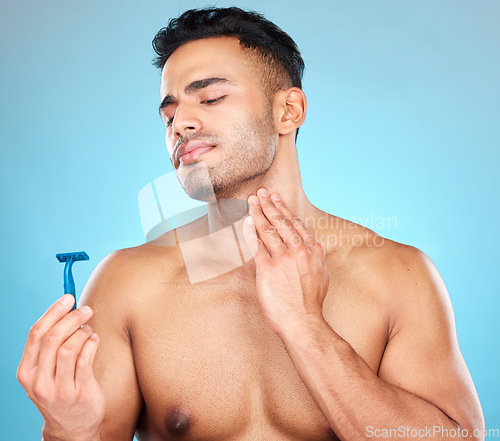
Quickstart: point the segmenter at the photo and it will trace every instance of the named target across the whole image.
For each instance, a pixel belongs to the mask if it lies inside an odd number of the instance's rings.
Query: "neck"
[[[294,142],[283,145],[278,145],[275,158],[269,170],[264,174],[253,178],[239,185],[237,189],[218,195],[216,202],[210,203],[208,207],[208,215],[209,231],[212,232],[236,223],[248,214],[247,199],[250,195],[255,194],[259,188],[266,188],[269,193],[277,192],[288,208],[295,216],[305,219],[318,215],[320,211],[310,203],[305,194],[302,185],[296,149]]]

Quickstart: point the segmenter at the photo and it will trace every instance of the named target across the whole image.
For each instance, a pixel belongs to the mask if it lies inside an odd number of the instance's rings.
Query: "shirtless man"
[[[471,439],[484,439],[476,433],[485,427],[480,404],[457,342],[453,314],[445,286],[432,262],[420,250],[382,238],[370,230],[320,211],[309,202],[302,189],[295,143],[297,130],[306,117],[306,101],[300,82],[303,64],[294,42],[282,31],[262,17],[233,8],[186,12],[154,39],[162,70],[160,114],[166,126],[166,143],[176,173],[187,193],[196,198],[210,198],[201,175],[208,170],[215,201],[209,202],[208,215],[144,245],[115,252],[101,262],[85,288],[81,307],[71,313],[72,297],[68,294],[54,304],[30,330],[17,377],[44,417],[43,436],[46,441],[126,441],[136,435],[139,440],[357,440],[369,438],[398,439],[457,439],[467,432]],[[205,245],[195,248],[191,263],[210,269],[225,260],[229,243],[215,234],[230,222],[241,253],[247,245],[254,257],[229,272],[191,284],[179,237],[203,238]],[[229,210],[221,215],[221,201],[248,201],[249,215],[237,221]]]

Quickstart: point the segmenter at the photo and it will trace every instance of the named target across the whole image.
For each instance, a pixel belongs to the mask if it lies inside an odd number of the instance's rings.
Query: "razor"
[[[76,298],[75,285],[72,270],[73,263],[77,261],[89,260],[89,256],[85,252],[81,251],[82,252],[62,253],[56,254],[56,258],[61,262],[65,262],[64,273],[64,294],[68,293],[74,295],[75,301],[72,310],[76,309]]]

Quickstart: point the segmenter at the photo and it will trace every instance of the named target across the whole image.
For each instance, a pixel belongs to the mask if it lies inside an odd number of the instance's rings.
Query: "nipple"
[[[171,410],[167,417],[166,424],[167,429],[172,435],[177,436],[183,435],[189,427],[190,423],[190,419],[187,412],[183,411],[178,408],[173,408],[175,409]]]

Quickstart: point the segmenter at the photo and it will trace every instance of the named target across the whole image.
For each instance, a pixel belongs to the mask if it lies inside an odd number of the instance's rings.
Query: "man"
[[[82,307],[70,313],[73,298],[66,294],[31,328],[17,377],[44,417],[44,441],[132,440],[134,432],[139,440],[194,439],[219,440],[357,440],[374,437],[387,439],[460,438],[480,439],[484,422],[477,395],[457,343],[451,306],[444,284],[430,260],[420,250],[384,239],[367,229],[322,212],[309,202],[302,189],[295,145],[296,134],[306,115],[306,99],[300,85],[303,63],[295,43],[285,33],[261,16],[235,8],[188,10],[156,35],[154,44],[162,74],[160,114],[166,126],[166,143],[176,174],[188,195],[209,202],[208,215],[139,247],[114,252],[99,264],[85,290]],[[201,246],[193,247],[189,265],[207,273],[228,261],[230,242],[236,238],[241,256],[249,249],[253,257],[230,271],[192,283],[182,246],[201,237]],[[248,201],[248,217],[230,207],[225,201]],[[233,233],[231,241],[222,234],[229,224]]]

